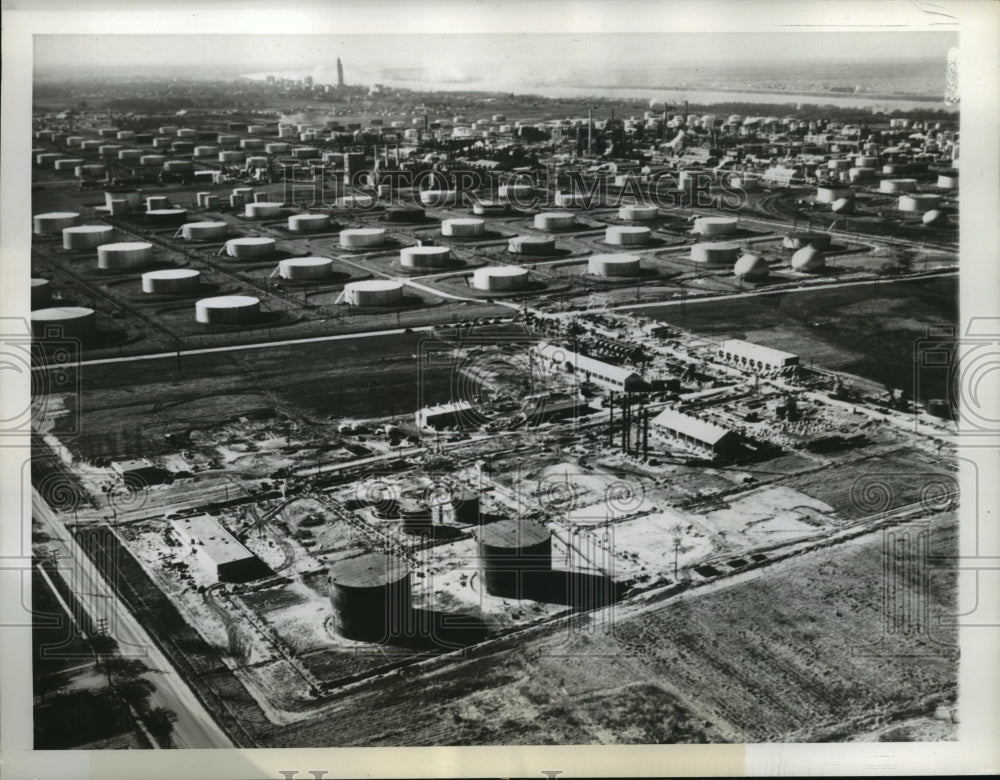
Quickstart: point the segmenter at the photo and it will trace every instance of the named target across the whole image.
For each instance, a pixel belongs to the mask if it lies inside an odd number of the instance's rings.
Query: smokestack
[[[610,396],[610,415],[608,431],[608,446],[613,447],[614,410],[615,400],[615,395],[614,391],[611,391]]]
[[[592,155],[593,151],[593,130],[592,113],[592,109],[588,109],[588,155]]]

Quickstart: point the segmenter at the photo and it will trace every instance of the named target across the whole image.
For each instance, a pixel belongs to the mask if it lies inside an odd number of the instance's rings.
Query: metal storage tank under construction
[[[276,243],[274,239],[265,237],[243,237],[228,240],[225,245],[226,254],[230,257],[238,259],[260,259],[272,257],[276,250]]]
[[[332,260],[321,257],[301,257],[282,260],[279,264],[279,276],[284,279],[303,281],[324,279],[331,275],[333,266]]]
[[[707,236],[728,235],[734,233],[738,227],[738,221],[736,218],[722,217],[700,217],[695,220],[694,227],[694,232],[701,235]]]
[[[940,208],[940,196],[935,194],[913,194],[901,196],[898,202],[898,210],[908,212],[916,212],[920,213]]]
[[[37,214],[33,216],[33,232],[38,235],[45,235],[59,233],[66,228],[80,225],[81,217],[79,213],[71,212],[52,212],[48,213]]]
[[[255,321],[260,316],[260,302],[258,298],[252,296],[232,295],[203,299],[196,302],[196,321],[205,324],[234,324],[249,323]]]
[[[272,218],[280,216],[282,212],[282,207],[280,203],[264,202],[254,202],[245,205],[245,217],[255,219]]]
[[[415,246],[403,248],[400,252],[400,265],[409,268],[439,268],[451,265],[451,249],[443,246]]]
[[[347,639],[368,642],[382,642],[404,632],[412,609],[410,575],[406,562],[401,559],[380,553],[373,553],[354,558],[339,561],[330,568],[328,578],[330,599],[333,610],[333,626],[337,635]]]
[[[466,238],[469,237],[481,236],[485,231],[485,221],[481,219],[469,218],[443,220],[441,227],[441,233],[445,236]]]
[[[83,340],[91,339],[96,334],[96,314],[94,310],[89,308],[68,306],[37,309],[31,312],[31,325],[33,337],[37,339],[46,339],[54,328],[61,328],[61,333],[52,333],[52,338],[75,338]]]
[[[467,525],[478,525],[480,522],[480,498],[479,494],[471,490],[463,490],[454,495],[451,500],[452,510],[453,508],[455,522]]]
[[[105,270],[118,270],[138,267],[150,263],[153,257],[153,244],[146,242],[122,242],[102,245],[98,247],[98,268]]]
[[[487,291],[503,292],[523,290],[528,285],[528,270],[519,266],[498,266],[481,268],[474,271],[473,276],[473,287],[478,290]]]
[[[403,296],[403,287],[402,283],[390,280],[375,279],[347,283],[344,288],[344,299],[346,303],[358,306],[386,306],[401,303]]]
[[[385,214],[385,219],[387,222],[400,223],[417,223],[425,221],[426,217],[426,213],[424,209],[416,206],[397,206],[387,208]]]
[[[80,165],[84,164],[85,160],[78,158],[65,158],[54,161],[54,169],[57,171],[71,171]]]
[[[814,246],[810,245],[797,250],[792,257],[791,264],[792,269],[797,271],[811,273],[818,272],[825,269],[825,257],[822,251]]]
[[[51,299],[51,284],[49,280],[41,278],[32,278],[30,282],[31,306],[32,309],[48,306]]]
[[[171,227],[176,227],[183,224],[187,218],[187,211],[183,209],[173,208],[159,209],[148,210],[145,215],[147,224],[154,226]]]
[[[143,293],[175,295],[195,292],[199,289],[201,282],[201,272],[194,269],[181,269],[167,269],[147,272],[142,274],[141,282]]]
[[[294,232],[315,232],[327,230],[331,227],[331,221],[329,216],[324,214],[310,214],[293,215],[288,217],[287,230]]]
[[[68,250],[75,250],[92,249],[113,239],[114,228],[106,225],[86,225],[63,228],[62,233],[63,247]]]
[[[425,206],[433,208],[455,205],[457,201],[457,192],[449,190],[429,190],[420,191],[420,202]]]
[[[880,183],[879,190],[883,193],[893,193],[914,191],[917,187],[917,181],[914,179],[883,179]]]
[[[830,248],[831,244],[831,234],[821,233],[799,232],[786,235],[783,239],[783,247],[787,249],[799,249],[808,246],[812,246],[821,250],[826,250]]]
[[[355,228],[340,231],[339,236],[339,241],[341,248],[350,249],[358,249],[376,247],[383,245],[385,241],[385,230],[380,228]]]
[[[534,215],[534,227],[538,229],[545,230],[565,229],[574,227],[576,224],[576,218],[574,214],[562,212],[547,212]]]
[[[703,263],[711,265],[730,265],[736,262],[740,250],[738,245],[732,243],[712,242],[697,243],[691,247],[691,261],[698,263]]]
[[[530,597],[532,589],[524,574],[550,571],[552,562],[551,535],[548,530],[528,521],[503,520],[481,527],[478,532],[478,554],[485,592],[491,595],[516,599]]]
[[[194,222],[184,224],[181,228],[182,237],[187,240],[197,240],[201,241],[221,238],[225,237],[228,231],[227,223],[219,221],[205,221],[203,222]]]
[[[620,208],[618,214],[618,218],[627,221],[648,221],[656,219],[659,213],[657,206],[633,205],[627,205]]]
[[[554,254],[556,242],[554,238],[542,236],[518,236],[509,239],[507,248],[508,252],[516,254],[544,256]]]
[[[626,254],[598,254],[590,257],[588,261],[588,274],[609,277],[631,277],[638,276],[640,272],[640,259],[638,255]]]
[[[161,209],[166,209],[170,207],[169,197],[165,196],[150,196],[146,198],[146,207],[147,211]]]
[[[648,244],[652,238],[652,234],[650,228],[640,227],[634,227],[612,226],[606,229],[605,238],[606,243],[618,246],[640,246]]]
[[[765,279],[769,274],[769,267],[766,261],[762,258],[756,255],[750,254],[745,254],[738,259],[735,264],[733,270],[734,276],[750,281],[755,281]]]

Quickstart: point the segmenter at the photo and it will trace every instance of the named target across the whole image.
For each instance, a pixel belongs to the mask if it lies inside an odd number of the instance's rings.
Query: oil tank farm
[[[498,597],[519,599],[538,597],[538,575],[551,571],[552,558],[551,535],[548,530],[532,522],[506,519],[481,527],[477,535],[480,569],[485,592]]]
[[[42,339],[50,337],[78,339],[85,341],[92,339],[96,332],[96,312],[92,309],[86,307],[67,306],[36,309],[31,312],[31,324],[33,338]]]
[[[485,229],[485,223],[483,219],[467,218],[462,218],[458,219],[451,219],[443,221],[441,225],[441,235],[460,238],[470,238],[484,235]]]
[[[588,273],[594,275],[605,277],[634,277],[640,274],[640,259],[638,255],[620,253],[618,254],[600,254],[591,256],[588,261]]]
[[[737,231],[739,221],[735,218],[723,217],[700,217],[695,220],[694,227],[694,232],[699,235],[710,236],[728,235]]]
[[[337,562],[330,568],[328,576],[330,602],[333,610],[333,624],[335,632],[343,638],[365,642],[384,642],[404,632],[412,609],[410,574],[406,563],[402,559],[380,553],[373,553]]]
[[[70,227],[79,226],[81,222],[81,214],[74,212],[50,212],[48,213],[37,214],[33,216],[33,232],[37,235],[47,235],[60,233],[65,229]]]
[[[353,228],[340,231],[339,236],[340,247],[346,249],[363,249],[382,246],[385,242],[386,232],[383,228]]]
[[[288,217],[287,227],[290,232],[316,232],[327,230],[331,227],[331,221],[329,216],[324,214],[313,214],[309,213],[292,215]]]
[[[879,185],[879,191],[883,193],[891,193],[910,192],[916,190],[917,186],[917,180],[908,178],[900,179],[883,179]]]
[[[82,225],[84,226],[66,227],[62,231],[63,248],[69,250],[78,250],[91,249],[112,240],[114,235],[114,228],[106,225]]]
[[[51,300],[51,284],[49,280],[41,278],[32,278],[30,281],[30,292],[31,296],[30,300],[32,309],[47,307]]]
[[[119,242],[99,246],[97,251],[98,267],[103,270],[121,270],[134,268],[149,264],[153,258],[153,245],[148,242]]]
[[[278,268],[279,276],[284,279],[298,281],[313,281],[327,278],[331,275],[333,266],[332,259],[311,256],[285,259],[280,262]]]
[[[147,272],[142,274],[141,283],[143,293],[152,294],[179,295],[186,294],[197,291],[201,283],[201,272],[194,269],[166,269]]]
[[[182,225],[187,219],[187,210],[176,208],[163,208],[159,209],[147,210],[146,215],[146,221],[148,225],[155,227],[177,227]]]
[[[367,280],[347,283],[344,288],[344,299],[349,304],[359,306],[389,306],[401,303],[403,296],[403,284],[394,280]]]
[[[228,240],[225,245],[225,252],[230,257],[241,260],[253,260],[271,258],[276,252],[276,243],[274,239],[265,237],[242,237]]]
[[[940,208],[941,199],[939,195],[923,193],[923,194],[915,193],[901,196],[898,201],[898,210],[906,212],[921,213]]]
[[[652,238],[652,233],[650,229],[645,227],[631,226],[609,226],[605,232],[605,242],[612,245],[619,246],[641,246],[648,245]]]
[[[498,267],[488,267],[477,269],[473,274],[473,287],[479,290],[497,292],[506,292],[524,290],[527,286],[529,277],[527,269],[519,266],[500,266]]]
[[[796,250],[807,246],[811,246],[824,251],[829,249],[831,245],[831,237],[828,233],[805,232],[788,233],[783,239],[783,247],[787,249],[792,249]]]
[[[769,274],[769,267],[766,261],[762,257],[752,254],[746,254],[738,258],[733,268],[734,277],[750,281],[758,281],[766,278]]]
[[[258,298],[252,296],[230,295],[202,299],[196,302],[196,321],[203,324],[241,324],[255,322],[260,317],[260,302]]]
[[[808,273],[816,273],[825,269],[825,255],[821,250],[810,244],[796,251],[793,255],[791,261],[791,266],[793,270]]]
[[[621,207],[618,212],[618,218],[625,221],[646,221],[655,220],[659,213],[657,206],[637,205],[627,205]]]
[[[439,246],[415,246],[403,248],[400,252],[399,262],[402,267],[419,269],[428,268],[439,268],[446,267],[452,264],[450,248]]]
[[[576,218],[574,214],[563,212],[544,212],[534,216],[534,227],[541,230],[562,230],[574,227],[576,223]]]
[[[740,250],[737,244],[722,242],[704,242],[696,244],[691,247],[691,260],[696,263],[701,263],[711,265],[731,265],[737,260]]]
[[[223,238],[227,235],[228,231],[227,223],[220,221],[206,221],[202,222],[197,222],[187,223],[182,226],[180,233],[185,240],[205,241]]]
[[[508,242],[508,252],[515,254],[541,256],[554,254],[556,249],[556,243],[554,238],[542,236],[519,236],[511,238]]]

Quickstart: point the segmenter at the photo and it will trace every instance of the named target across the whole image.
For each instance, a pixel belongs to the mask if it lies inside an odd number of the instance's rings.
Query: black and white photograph
[[[1000,617],[995,483],[1000,425],[1000,319],[997,55],[1000,6],[990,3],[730,3],[429,3],[166,5],[5,3],[3,145],[2,530],[3,754],[13,777],[137,777],[506,776],[989,773],[997,771],[996,652]]]

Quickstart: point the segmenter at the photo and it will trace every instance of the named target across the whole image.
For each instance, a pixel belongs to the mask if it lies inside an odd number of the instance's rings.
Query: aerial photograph
[[[369,34],[35,34],[31,91],[30,284],[30,539],[33,642],[31,731],[35,750],[955,742],[961,721],[958,676],[959,419],[954,364],[959,311],[960,105],[954,31],[379,35]]]

